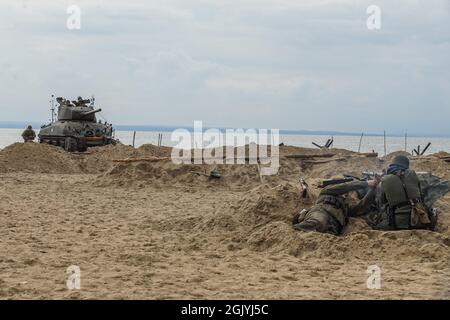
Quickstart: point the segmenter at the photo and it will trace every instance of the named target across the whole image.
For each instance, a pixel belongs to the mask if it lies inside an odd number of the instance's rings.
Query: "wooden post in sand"
[[[358,153],[360,153],[361,149],[362,142],[364,134],[363,132],[360,139],[358,150]]]
[[[261,174],[261,170],[260,165],[257,161],[256,165],[257,165],[258,172],[260,179],[261,184],[264,184],[263,176]]]
[[[425,147],[421,153],[422,156],[425,155],[426,151],[428,150],[431,145],[431,142],[429,142]]]
[[[133,136],[133,141],[132,146],[135,147],[135,141],[136,135],[136,131],[134,131]]]
[[[407,152],[407,145],[408,135],[409,134],[405,133],[405,152]]]
[[[384,131],[384,154],[386,157],[387,153],[386,138],[386,131]]]

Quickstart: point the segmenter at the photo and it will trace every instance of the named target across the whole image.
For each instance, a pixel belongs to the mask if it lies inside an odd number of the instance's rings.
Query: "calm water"
[[[418,145],[424,146],[429,142],[433,143],[426,154],[442,151],[450,152],[450,138],[415,138],[409,137],[408,142],[407,151],[409,152]],[[311,135],[281,135],[279,140],[287,145],[315,148],[311,142],[315,142],[321,145],[325,144],[329,136]],[[383,137],[369,137],[363,137],[361,152],[370,152],[373,150],[382,155],[384,154],[384,146]],[[14,143],[21,141],[21,129],[0,129],[0,149]],[[334,139],[334,147],[356,151],[358,151],[360,137],[356,136],[336,136]],[[136,147],[140,146],[144,144],[157,144],[158,138],[158,132],[146,132],[136,132]],[[405,149],[405,141],[404,137],[387,137],[387,152],[389,153]],[[117,131],[116,136],[122,143],[131,145],[133,138],[133,131]],[[174,146],[178,143],[171,140],[171,132],[163,132],[163,138],[162,143],[166,146]]]

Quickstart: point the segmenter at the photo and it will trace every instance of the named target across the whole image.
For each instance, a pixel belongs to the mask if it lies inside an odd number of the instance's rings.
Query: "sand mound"
[[[115,145],[110,145],[99,147],[89,148],[89,154],[76,156],[80,163],[80,165],[84,172],[89,173],[103,173],[111,169],[115,165],[112,160],[122,159],[136,157],[141,157],[142,155],[138,150],[130,146],[125,145],[121,144]]]
[[[7,147],[0,151],[0,172],[18,172],[41,173],[68,173],[66,174],[79,173],[81,170],[79,164],[67,153],[61,148],[45,144],[29,143],[17,143]]]
[[[110,169],[115,165],[112,160],[146,156],[146,154],[132,147],[121,144],[90,148],[86,154],[74,154],[65,152],[62,148],[46,144],[30,143],[16,143],[0,151],[0,172],[21,172],[44,173],[70,174],[77,173],[100,173],[105,172]]]
[[[296,232],[286,223],[277,221],[269,223],[250,234],[247,243],[252,249],[260,251],[269,251],[275,253],[285,252],[303,258],[357,259],[374,260],[381,259],[419,260],[425,262],[449,261],[450,255],[450,239],[447,235],[426,231],[409,231],[385,232],[369,230],[350,233],[341,237],[325,234]],[[377,255],[373,256],[376,249]]]
[[[334,154],[340,156],[346,156],[357,155],[357,153],[349,150],[341,149],[334,149],[336,148],[328,149],[308,148],[285,145],[279,147],[279,151],[281,156],[293,155],[296,154],[306,155],[327,154]]]
[[[397,156],[405,156],[410,159],[412,158],[411,154],[407,152],[403,151],[398,151],[391,153],[384,157],[382,158],[386,161],[386,165],[387,165]]]
[[[438,157],[450,157],[450,153],[443,151],[439,151],[441,152],[438,152],[434,154],[433,155],[433,156]]]
[[[234,203],[230,203],[230,210],[217,212],[212,215],[203,218],[193,229],[197,232],[209,232],[213,230],[216,232],[225,232],[227,238],[233,238],[232,242],[245,243],[251,234],[255,231],[273,222],[280,222],[286,226],[290,226],[293,215],[312,202],[308,199],[302,199],[298,188],[294,185],[288,182],[283,183],[275,186],[266,183],[266,184],[259,185],[239,196],[239,199]]]
[[[381,172],[385,165],[383,161],[377,158],[364,157],[356,156],[349,156],[351,157],[339,158],[344,160],[330,162],[322,164],[316,165],[310,165],[305,167],[305,176],[312,179],[316,178],[325,179],[341,176],[341,178],[343,174],[348,174],[360,177],[364,171]]]
[[[139,153],[143,155],[144,156],[166,157],[170,157],[171,156],[172,148],[163,146],[159,147],[151,144],[144,144],[137,149]]]
[[[173,186],[178,186],[182,185],[202,188],[214,186],[229,187],[239,187],[246,188],[250,185],[260,183],[259,173],[257,167],[253,165],[195,165],[191,164],[181,165],[174,164],[171,160],[166,159],[151,161],[143,161],[127,163],[120,163],[115,165],[104,174],[98,177],[97,181],[100,185],[111,184],[121,186],[129,186],[138,185],[142,187],[147,184],[151,184]],[[220,179],[213,179],[208,177],[212,170],[218,170],[222,176]]]
[[[121,144],[90,148],[86,154],[74,154],[65,152],[62,148],[45,144],[29,143],[25,144],[21,143],[16,143],[0,151],[0,172],[23,172],[69,174],[78,173],[89,173],[94,174],[107,172],[113,168],[115,164],[113,160],[154,156],[158,154],[166,155],[170,153],[171,148],[167,148],[163,147],[159,148],[151,145],[145,145],[138,149]]]
[[[290,183],[284,183],[272,188],[266,184],[255,188],[247,192],[244,197],[240,200],[234,208],[236,215],[241,223],[248,226],[254,226],[263,225],[273,221],[282,221],[286,223],[290,223],[294,214],[304,208],[305,202],[300,195],[300,191],[297,187]]]
[[[187,166],[174,166],[168,161],[163,160],[156,162],[148,162],[144,161],[132,163],[123,163],[117,164],[105,173],[103,176],[99,177],[99,182],[109,183],[121,186],[131,186],[137,184],[144,186],[145,184],[166,183],[183,181],[187,182],[191,179],[194,180],[193,174],[188,173],[192,169]]]
[[[439,216],[437,230],[450,236],[450,228],[449,230],[450,224],[450,193],[447,193],[446,195],[437,201],[434,205],[438,210],[439,212]]]
[[[412,168],[418,171],[422,171],[429,172],[437,176],[450,180],[450,163],[444,161],[435,157],[432,156],[428,157],[417,158],[412,161]]]

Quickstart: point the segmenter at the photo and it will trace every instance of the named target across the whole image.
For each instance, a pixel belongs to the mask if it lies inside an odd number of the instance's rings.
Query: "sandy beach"
[[[318,181],[345,173],[358,175],[367,170],[379,171],[387,165],[391,155],[384,159],[363,156],[350,151],[333,149],[335,156],[322,163],[312,163],[285,157],[290,154],[317,154],[325,151],[284,146],[280,148],[281,167],[278,176],[259,177],[257,165],[220,165],[216,167],[223,175],[222,180],[211,180],[201,174],[210,172],[216,166],[176,165],[169,160],[170,148],[145,145],[137,149],[122,145],[93,148],[86,154],[69,154],[59,148],[47,145],[17,143],[0,151],[0,299],[450,299],[450,193],[436,203],[441,213],[437,232],[420,230],[391,232],[371,230],[363,219],[352,219],[341,237],[316,233],[302,233],[292,229],[290,223],[294,213],[311,205],[319,192]],[[411,161],[413,168],[450,179],[450,164],[432,155]],[[81,268],[81,290],[68,290],[66,268],[75,264]],[[381,290],[367,289],[367,269],[371,264],[381,267]],[[307,199],[301,198],[298,180],[302,177],[309,183],[312,193]],[[143,157],[154,160],[118,163],[111,160]]]

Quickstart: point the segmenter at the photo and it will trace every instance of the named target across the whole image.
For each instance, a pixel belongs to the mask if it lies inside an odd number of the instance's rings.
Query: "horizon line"
[[[383,137],[385,133],[361,132],[350,132],[335,130],[315,130],[293,129],[278,129],[280,134],[293,135],[309,135],[332,136],[361,136],[361,135],[373,137]],[[140,125],[123,124],[121,125],[112,125],[118,131],[141,131],[145,132],[156,131],[169,132],[178,129],[185,129],[189,131],[193,131],[193,125],[184,126],[164,125],[146,125],[138,124]],[[386,137],[405,137],[405,135],[414,138],[450,138],[450,134],[434,133],[435,134],[427,133],[389,133],[386,129]],[[0,129],[22,129],[30,124],[39,129],[43,124],[37,121],[23,122],[25,121],[0,121]],[[223,127],[218,127],[219,130],[236,129],[241,129],[246,130],[251,128],[234,128],[225,126]],[[203,127],[203,130],[207,130],[216,127]],[[268,130],[273,130],[276,128],[271,128]],[[266,128],[258,128],[262,130]]]

